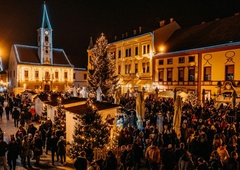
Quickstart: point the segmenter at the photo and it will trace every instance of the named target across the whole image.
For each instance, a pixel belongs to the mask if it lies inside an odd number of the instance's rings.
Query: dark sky
[[[93,37],[94,43],[103,31],[110,43],[116,34],[119,38],[122,33],[131,33],[140,26],[142,26],[143,31],[149,31],[158,28],[160,20],[168,20],[172,17],[178,22],[181,27],[187,27],[192,25],[199,24],[203,21],[208,21],[233,15],[237,12],[240,12],[240,0],[45,0],[47,7],[50,20],[53,30],[53,44],[54,48],[63,48],[68,56],[75,59],[73,64],[80,66],[86,67],[87,52],[86,52],[89,42],[89,37]],[[43,0],[0,0],[0,49],[4,64],[6,70],[11,46],[14,44],[37,45],[37,34],[36,30],[40,27],[42,16]]]

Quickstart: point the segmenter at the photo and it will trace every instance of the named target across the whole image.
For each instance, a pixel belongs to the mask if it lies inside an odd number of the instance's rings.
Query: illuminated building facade
[[[42,23],[41,27],[37,30],[38,36],[37,40],[38,44],[37,46],[31,46],[16,44],[12,45],[9,61],[8,78],[9,76],[9,91],[21,91],[27,89],[35,90],[36,92],[45,91],[61,91],[65,90],[66,86],[72,86],[74,82],[73,83],[74,66],[70,62],[68,58],[63,49],[53,48],[52,37],[52,28],[49,19],[46,7],[46,4],[44,4],[43,9]]]
[[[128,33],[124,34],[120,40],[117,40],[111,43],[109,43],[109,47],[108,52],[114,54],[114,59],[116,62],[116,71],[119,76],[119,82],[121,86],[121,93],[125,93],[129,90],[131,92],[135,90],[141,91],[143,87],[148,92],[152,92],[152,57],[155,53],[160,51],[163,43],[171,36],[173,32],[180,28],[176,22],[171,19],[169,24],[165,25],[165,24],[160,23],[160,28],[150,32],[143,33],[141,27],[139,27],[138,31],[136,30],[133,31],[133,36],[129,36]],[[88,55],[88,62],[91,55],[91,49],[93,46],[92,40],[91,38],[88,50],[87,49]],[[88,63],[88,68],[92,68],[89,62]]]
[[[177,30],[165,43],[166,49],[166,53],[159,53],[153,56],[153,88],[157,87],[160,91],[176,89],[180,91],[191,92],[196,92],[200,100],[204,100],[211,97],[216,99],[220,96],[219,100],[224,100],[227,98],[221,95],[225,92],[231,92],[231,97],[233,93],[236,93],[236,97],[240,97],[240,35],[239,33],[240,25],[235,23],[240,23],[240,15],[236,14],[235,16],[196,25],[189,28]]]

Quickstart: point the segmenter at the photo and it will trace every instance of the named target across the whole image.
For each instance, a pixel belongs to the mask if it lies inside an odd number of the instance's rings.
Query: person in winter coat
[[[175,166],[175,162],[176,158],[175,159],[175,154],[172,148],[172,144],[171,145],[170,143],[166,149],[164,149],[162,157],[162,162],[165,170],[173,170]]]
[[[104,165],[103,170],[117,170],[117,160],[115,155],[112,151],[108,151],[106,159],[104,163]]]
[[[199,159],[198,157],[197,164],[197,170],[209,170],[208,165],[208,164],[201,156]]]
[[[52,136],[49,140],[48,138],[49,142],[48,140],[49,146],[49,148],[51,148],[52,161],[52,165],[54,165],[54,160],[55,152],[57,156],[58,155],[57,152],[58,148],[57,147],[58,140],[56,134],[55,136],[55,131],[52,135]],[[57,161],[59,161],[59,157],[57,157]]]
[[[12,115],[12,116],[14,120],[14,126],[17,127],[18,127],[19,120],[20,114],[19,110],[15,107],[13,112]]]
[[[192,159],[190,154],[188,152],[184,154],[180,159],[178,163],[178,170],[194,170],[194,163]]]
[[[8,121],[9,119],[9,114],[10,110],[9,103],[5,106],[5,111],[7,119]]]
[[[158,166],[158,165],[160,162],[160,150],[153,141],[150,146],[146,149],[145,156],[145,157],[149,164],[150,168],[150,170],[155,170],[159,169]]]
[[[239,170],[240,168],[239,162],[237,161],[238,157],[238,153],[234,151],[231,152],[231,157],[227,159],[225,163],[224,164],[224,170]]]
[[[27,160],[28,167],[31,167],[30,162],[31,146],[31,142],[27,135],[26,136],[25,135],[22,143],[22,147],[21,152],[23,153],[21,153],[23,158],[23,162],[22,163],[25,168],[26,166],[26,158]]]
[[[81,151],[79,157],[78,156],[75,162],[74,161],[74,166],[76,169],[77,170],[87,170],[87,162],[86,155],[85,151]]]
[[[134,153],[132,149],[132,145],[130,144],[128,144],[127,147],[127,153],[125,162],[126,168],[128,170],[134,170],[134,166],[135,164],[134,160],[135,158]]]
[[[60,138],[57,143],[58,150],[58,154],[60,157],[62,165],[65,161],[66,163],[66,142],[64,138],[64,136],[60,136]]]
[[[210,170],[217,170],[222,169],[223,165],[220,159],[220,157],[216,150],[214,150],[211,154],[209,162],[209,166]]]
[[[34,156],[36,160],[35,165],[38,166],[39,166],[40,158],[41,154],[42,156],[43,149],[42,151],[43,146],[43,142],[39,134],[37,133],[36,133],[34,138],[33,141],[33,148]]]
[[[0,160],[2,161],[4,168],[4,170],[7,170],[7,162],[5,154],[7,150],[7,144],[4,140],[3,142],[3,138],[1,136],[0,138]]]
[[[230,157],[228,152],[225,146],[223,144],[217,148],[217,153],[219,154],[221,162],[224,163],[226,159],[228,159]]]
[[[127,155],[126,145],[122,145],[121,147],[120,160],[120,168],[118,169],[123,170],[125,170],[126,169],[125,164],[126,157]]]
[[[19,152],[20,150],[20,146],[15,139],[15,137],[13,136],[11,136],[11,139],[8,144],[8,148],[7,157],[8,163],[10,170],[15,170],[16,168],[16,160],[18,157]]]

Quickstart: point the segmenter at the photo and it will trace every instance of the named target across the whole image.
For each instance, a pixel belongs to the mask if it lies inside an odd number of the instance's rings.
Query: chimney
[[[122,38],[124,38],[124,34],[122,34]]]
[[[140,25],[139,29],[139,33],[143,32],[142,31],[142,27]]]
[[[115,40],[117,40],[117,36],[115,34],[114,39]]]
[[[133,34],[136,35],[137,34],[137,30],[133,30]]]
[[[128,32],[127,33],[126,31],[125,36],[128,37]]]
[[[160,27],[163,27],[165,24],[165,20],[162,20],[158,23],[160,23]]]
[[[174,22],[174,18],[170,18],[170,23]]]

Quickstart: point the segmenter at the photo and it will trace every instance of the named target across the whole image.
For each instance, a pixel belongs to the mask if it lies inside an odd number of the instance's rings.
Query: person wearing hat
[[[13,170],[11,169],[15,170],[16,168],[16,160],[18,157],[20,150],[20,146],[16,141],[14,135],[11,135],[10,138],[11,139],[8,144],[8,146],[7,159],[10,170]]]
[[[3,142],[3,138],[1,136],[0,139],[0,160],[3,162],[4,170],[7,170],[7,162],[5,154],[7,150],[7,144],[4,140]]]

